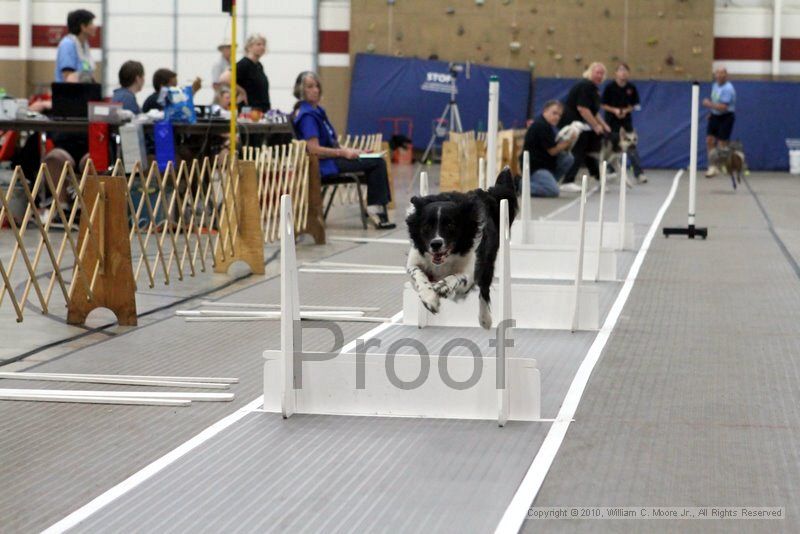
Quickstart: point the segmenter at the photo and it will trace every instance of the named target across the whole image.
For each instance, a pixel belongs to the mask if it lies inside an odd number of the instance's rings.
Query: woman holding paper
[[[320,177],[323,184],[340,173],[347,172],[365,172],[367,184],[367,211],[377,229],[395,229],[395,224],[389,221],[386,206],[391,200],[387,169],[384,159],[349,148],[343,148],[338,145],[336,133],[328,118],[324,109],[319,105],[322,91],[319,78],[315,72],[305,71],[298,75],[294,89],[294,95],[298,100],[293,113],[293,125],[298,138],[306,140],[308,152],[315,155],[319,158]]]

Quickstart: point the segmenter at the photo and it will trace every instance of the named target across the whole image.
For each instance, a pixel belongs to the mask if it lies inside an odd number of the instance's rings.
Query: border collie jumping
[[[505,167],[498,176],[496,184],[487,191],[477,189],[467,193],[451,192],[412,198],[407,214],[406,221],[412,245],[408,258],[407,271],[424,306],[432,313],[438,313],[441,298],[461,299],[477,284],[479,291],[479,324],[486,329],[491,328],[490,291],[499,244],[500,203],[504,198],[509,202],[509,219],[512,223],[518,210],[514,179],[509,168]]]

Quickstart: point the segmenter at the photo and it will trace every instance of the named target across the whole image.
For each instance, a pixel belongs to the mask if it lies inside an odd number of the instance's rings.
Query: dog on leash
[[[712,149],[709,155],[709,162],[730,176],[732,184],[734,190],[737,189],[737,183],[741,183],[742,176],[747,170],[746,161],[743,146],[740,141],[733,141],[725,146]]]
[[[622,154],[627,152],[638,145],[638,135],[635,130],[627,131],[621,127],[617,135],[613,133],[602,140],[600,156],[600,161],[606,160],[609,165],[617,169],[621,167]]]
[[[568,139],[572,139],[572,141],[568,148],[571,151],[577,141],[580,134],[591,129],[589,125],[581,121],[576,120],[565,126],[560,129],[556,136],[556,143],[560,143]]]
[[[412,198],[406,220],[412,245],[408,258],[407,271],[411,278],[411,283],[424,306],[432,313],[439,313],[440,298],[462,299],[477,284],[479,291],[479,324],[486,329],[491,329],[490,290],[494,275],[495,262],[499,248],[500,202],[505,199],[509,203],[509,221],[513,222],[518,209],[514,178],[507,165],[500,173],[494,186],[485,191],[478,189],[465,193],[451,192]]]

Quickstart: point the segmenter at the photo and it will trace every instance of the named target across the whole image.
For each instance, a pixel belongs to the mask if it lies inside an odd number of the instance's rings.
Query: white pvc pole
[[[783,0],[773,0],[773,27],[772,50],[772,76],[778,76],[780,72],[781,41],[782,35],[781,20]]]
[[[420,196],[427,196],[429,193],[429,188],[428,175],[426,171],[422,171],[420,174]]]
[[[531,218],[531,193],[530,170],[530,153],[526,150],[523,155],[521,198],[521,220],[520,222],[522,231],[521,236],[521,243],[528,243],[528,228]]]
[[[579,324],[579,311],[580,287],[582,279],[584,252],[585,226],[585,209],[587,194],[587,176],[583,174],[581,188],[581,195],[579,217],[579,231],[577,253],[577,264],[575,280],[574,305],[573,311],[572,332],[577,331]]]
[[[94,404],[133,405],[162,406],[183,407],[190,406],[191,400],[181,399],[140,398],[122,397],[92,396],[66,396],[46,395],[31,393],[27,393],[27,390],[17,390],[23,393],[0,393],[0,401],[54,402],[67,403]]]
[[[597,259],[595,277],[595,281],[599,281],[603,235],[604,217],[604,200],[606,187],[607,165],[607,161],[603,160],[602,163],[600,173],[600,199],[599,204],[598,227],[599,236],[597,246]]]
[[[692,86],[692,101],[691,124],[690,151],[690,160],[689,177],[690,179],[689,190],[688,226],[693,227],[695,223],[695,202],[697,161],[699,114],[699,85],[696,81]]]
[[[280,215],[281,235],[280,240],[281,252],[281,348],[282,400],[281,404],[283,418],[292,417],[295,411],[294,365],[295,349],[302,350],[302,347],[294,347],[294,329],[295,321],[300,321],[300,309],[299,292],[292,207],[292,198],[284,193],[281,198],[281,210]],[[265,395],[269,385],[265,380]]]
[[[280,304],[241,303],[229,302],[201,301],[201,305],[206,306],[229,307],[237,308],[274,309],[280,309]],[[363,307],[357,306],[353,307],[343,306],[328,306],[300,305],[301,310],[321,310],[334,311],[338,310],[345,311],[379,311],[380,307]]]
[[[489,89],[488,117],[487,124],[487,160],[486,181],[487,185],[494,185],[497,177],[497,142],[498,124],[499,102],[499,82],[496,75],[490,76]]]
[[[330,268],[326,269],[308,268],[301,268],[298,272],[306,273],[329,274],[348,274],[369,275],[373,274],[384,275],[404,275],[408,272],[400,267],[395,270],[379,269],[338,269]]]
[[[487,190],[486,179],[486,160],[481,156],[478,163],[478,173],[479,171],[478,180],[478,187],[483,190]]]
[[[97,374],[71,373],[41,373],[22,371],[9,373],[28,377],[32,379],[39,376],[65,377],[107,378],[134,379],[188,382],[203,382],[229,384],[234,384],[239,382],[239,378],[221,377],[191,377],[173,376],[129,375]]]
[[[155,387],[189,388],[208,389],[229,389],[229,384],[174,381],[133,379],[111,378],[102,378],[82,376],[53,376],[41,375],[33,376],[33,374],[27,375],[23,373],[1,372],[0,378],[13,380],[46,381],[104,384],[125,385],[133,385]]]
[[[226,402],[234,400],[234,393],[207,393],[185,392],[150,392],[128,391],[84,390],[61,390],[39,389],[18,389],[4,388],[0,390],[0,394],[4,395],[9,394],[24,393],[40,395],[97,397],[149,398],[170,399],[183,399],[201,402]]]
[[[623,152],[622,157],[620,180],[619,205],[618,208],[618,249],[621,250],[625,249],[626,221],[626,201],[627,179],[627,153]]]
[[[500,239],[498,259],[499,263],[500,301],[500,323],[512,319],[511,283],[510,262],[510,226],[508,206],[508,200],[502,200],[500,206]],[[503,342],[498,345],[498,353],[497,372],[501,374],[499,382],[502,386],[498,391],[498,426],[505,426],[510,414],[510,386],[507,373],[508,367],[508,358],[513,356],[513,347],[509,347]],[[503,335],[505,339],[513,339],[513,328],[506,326]]]

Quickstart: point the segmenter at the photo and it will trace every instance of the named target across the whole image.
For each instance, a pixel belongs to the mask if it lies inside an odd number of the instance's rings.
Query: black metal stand
[[[706,239],[708,234],[707,228],[703,227],[698,228],[693,225],[689,225],[688,227],[681,227],[663,228],[663,236],[668,237],[671,235],[685,235],[692,239],[693,239],[697,236]]]

